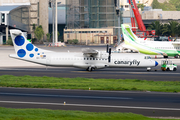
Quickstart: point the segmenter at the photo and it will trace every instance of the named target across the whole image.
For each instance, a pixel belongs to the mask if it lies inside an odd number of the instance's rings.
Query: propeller
[[[111,60],[111,48],[109,48],[109,52],[108,61],[110,64]]]
[[[108,52],[109,48],[109,45],[107,43],[107,50],[106,50],[108,54],[109,50]]]

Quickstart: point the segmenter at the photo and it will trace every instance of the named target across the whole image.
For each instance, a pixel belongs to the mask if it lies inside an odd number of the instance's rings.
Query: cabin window
[[[149,56],[145,56],[144,60],[145,59],[151,59],[151,57]]]
[[[92,60],[92,58],[89,59]]]
[[[95,58],[92,59],[95,60]]]
[[[89,60],[88,57],[87,60]]]
[[[83,59],[86,60],[86,58]]]

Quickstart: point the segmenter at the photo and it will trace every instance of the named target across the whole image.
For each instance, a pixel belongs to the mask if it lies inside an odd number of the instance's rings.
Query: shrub
[[[7,43],[8,45],[12,45],[13,47],[13,43],[11,37],[9,37]]]
[[[73,43],[76,44],[78,44],[78,40],[77,39],[73,39]]]
[[[72,44],[72,40],[67,40],[68,44]]]
[[[42,41],[39,41],[43,38],[44,32],[42,26],[41,25],[37,27],[34,32],[36,39],[40,42]]]
[[[32,41],[33,45],[37,39],[35,38],[33,38]]]
[[[49,33],[46,34],[47,40],[47,42],[50,42],[51,36],[51,34]]]

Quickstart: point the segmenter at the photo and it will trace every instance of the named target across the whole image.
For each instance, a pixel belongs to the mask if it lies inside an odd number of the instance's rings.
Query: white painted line
[[[118,106],[102,105],[96,105],[80,104],[67,104],[67,103],[64,105],[64,103],[51,103],[35,102],[30,102],[14,101],[0,101],[0,103],[4,103],[19,104],[29,104],[44,105],[53,105],[64,106],[69,106],[84,107],[92,107],[107,108],[116,108],[131,109],[139,109],[154,110],[167,110],[176,111],[180,111],[180,109],[178,108],[165,108],[149,107],[143,107],[127,106]]]
[[[133,99],[133,98],[119,97],[106,97],[92,96],[78,96],[64,95],[54,95],[40,94],[30,94],[16,93],[0,93],[0,95],[11,95],[26,96],[30,96],[45,97],[59,97],[74,98],[81,98],[96,99]]]
[[[9,71],[38,71],[42,72],[47,71],[57,72],[62,71],[66,71],[64,70],[59,70],[61,69],[55,70],[50,70],[52,69],[47,67],[47,69],[46,69],[45,65],[44,68],[39,68],[35,69],[37,68],[26,69],[22,68],[24,69],[13,68],[15,69],[7,68],[0,68],[0,70]]]
[[[172,74],[176,75],[180,75],[180,73],[166,72],[107,72],[110,73],[119,73],[132,74],[155,74],[159,75],[157,74],[163,75],[164,74],[168,74],[172,75]]]

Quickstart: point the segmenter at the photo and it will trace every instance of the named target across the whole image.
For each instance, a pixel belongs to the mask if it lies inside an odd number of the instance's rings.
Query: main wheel
[[[168,56],[164,56],[164,58],[168,58]]]
[[[173,71],[176,71],[178,69],[174,68]]]
[[[169,67],[168,69],[167,67],[166,71],[170,71]]]
[[[93,67],[91,67],[91,71],[94,71],[96,69]]]
[[[88,71],[91,72],[92,70],[91,66],[90,68],[89,66]]]
[[[179,59],[180,57],[180,55],[177,55],[174,57]]]

